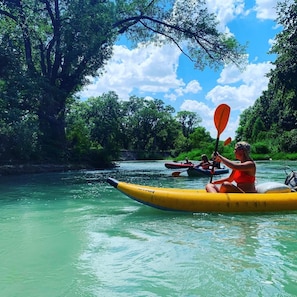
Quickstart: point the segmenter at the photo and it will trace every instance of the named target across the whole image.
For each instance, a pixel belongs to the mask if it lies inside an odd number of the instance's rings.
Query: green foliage
[[[6,119],[5,121],[2,120],[0,124],[0,138],[1,142],[0,147],[0,163],[13,162],[17,160],[24,162],[28,162],[29,160],[33,160],[37,161],[40,159],[38,143],[37,139],[38,135],[38,127],[37,123],[36,118],[29,115],[23,115],[19,113],[19,110],[15,110],[15,116],[13,120]]]
[[[7,36],[3,36],[3,43],[0,43],[0,141],[0,162],[14,162],[17,160],[24,162],[31,160],[38,161],[41,157],[41,152],[38,141],[39,133],[38,120],[36,114],[30,112],[34,107],[35,102],[34,84],[26,74],[20,67],[22,59],[18,57],[18,52],[10,49],[5,43]]]
[[[296,1],[292,2],[288,1],[278,3],[277,9],[278,7],[278,16],[277,20],[278,24],[282,26],[283,30],[276,36],[276,42],[271,49],[271,53],[277,54],[278,56],[275,62],[276,68],[271,74],[274,80],[276,80],[279,85],[286,90],[296,90],[297,84],[296,80],[297,70],[296,62],[297,44],[297,34],[296,30],[297,22],[297,5]]]
[[[257,118],[254,124],[253,125],[251,138],[253,141],[254,142],[261,140],[263,136],[263,132],[265,131],[265,127],[263,122],[262,122],[261,118]]]
[[[270,152],[269,149],[268,145],[266,143],[260,142],[256,142],[258,143],[254,143],[252,147],[252,153],[261,154],[268,154]]]
[[[196,161],[200,161],[201,159],[201,155],[204,154],[205,150],[203,149],[194,149],[188,152],[184,152],[178,155],[178,158],[177,156],[176,160],[180,160],[182,161],[186,159],[187,157],[189,160]]]
[[[290,153],[292,154],[287,154],[280,156],[277,154],[276,153],[273,157],[273,159],[278,160],[297,160],[297,153]]]
[[[297,116],[297,102],[296,98],[297,92],[297,82],[296,78],[297,72],[297,33],[296,29],[297,19],[297,1],[292,2],[282,2],[278,4],[278,15],[277,22],[284,28],[276,37],[276,41],[272,48],[271,53],[277,54],[277,58],[274,63],[275,67],[269,74],[269,79],[268,89],[258,98],[253,106],[243,112],[240,117],[240,122],[236,137],[237,140],[243,139],[253,144],[257,153],[261,153],[262,150],[270,154],[277,155],[282,158],[281,151],[285,156],[289,153],[295,153],[297,150],[297,144],[296,132],[297,124],[296,120]]]
[[[202,154],[206,154],[207,155],[209,159],[211,159],[215,146],[215,140],[211,138],[210,142],[201,142],[197,148],[194,148],[189,151],[180,153],[175,159],[178,160],[184,160],[187,156],[189,160],[193,160],[197,161],[201,160],[201,156]],[[228,146],[224,146],[223,141],[219,142],[218,150],[219,152],[228,158],[233,159],[234,159],[234,145],[230,144]]]
[[[111,56],[116,34],[112,28],[114,20],[114,3],[108,2],[96,1],[92,3],[88,1],[82,2],[77,0],[69,1],[64,0],[58,1],[37,1],[27,0],[25,1],[2,1],[0,15],[1,48],[17,57],[12,73],[13,77],[5,76],[5,81],[9,84],[13,82],[25,82],[15,84],[14,88],[17,92],[15,99],[23,105],[21,101],[26,102],[26,107],[31,114],[38,116],[39,128],[38,138],[42,154],[47,158],[55,158],[65,155],[66,146],[65,127],[65,113],[67,101],[86,81],[86,75],[95,75],[98,71]]]
[[[98,147],[94,146],[96,147],[91,147],[88,153],[85,157],[88,163],[96,168],[102,169],[107,168],[111,166],[113,160],[114,160],[111,156],[108,151],[107,151],[103,148]]]
[[[111,155],[119,150],[120,146],[118,139],[121,139],[121,135],[120,126],[121,120],[120,105],[118,101],[118,96],[114,92],[110,92],[101,96],[102,97],[90,98],[87,102],[87,110],[86,115],[90,132],[92,139],[98,143],[104,148],[109,151]]]
[[[173,148],[171,151],[171,155],[175,157],[177,156],[183,152],[187,152],[191,150],[190,142],[189,138],[186,138],[183,134],[181,130],[179,134],[178,132],[178,136],[175,139],[174,143]]]
[[[179,132],[179,126],[173,116],[174,109],[170,106],[165,106],[163,101],[157,99],[149,100],[142,98],[131,97],[129,103],[124,105],[123,111],[122,130],[123,134],[129,136],[129,146],[139,151],[163,151],[173,147],[174,142]]]
[[[188,138],[190,134],[194,132],[194,130],[202,121],[201,117],[195,112],[187,111],[181,111],[177,113],[176,118],[181,125],[182,126],[182,130],[184,137]]]
[[[294,153],[297,151],[297,130],[295,129],[288,131],[284,131],[280,137],[280,149],[285,152],[289,152]]]
[[[79,161],[83,160],[85,155],[88,153],[91,146],[91,141],[88,128],[86,126],[85,122],[81,118],[74,123],[70,126],[69,124],[69,129],[67,135],[67,139],[70,150],[70,159],[73,160]]]
[[[69,158],[79,160],[89,160],[90,146],[101,153],[108,153],[109,159],[117,159],[120,149],[128,149],[137,152],[138,158],[160,158],[162,152],[164,153],[174,149],[174,145],[177,135],[182,135],[181,127],[173,115],[174,109],[170,106],[166,106],[160,99],[148,100],[133,96],[127,101],[119,101],[117,96],[113,91],[95,98],[90,98],[84,102],[74,101],[70,106],[66,113],[67,135],[69,154]]]
[[[199,147],[204,147],[208,145],[211,141],[212,143],[212,139],[209,132],[203,127],[197,127],[194,131],[194,132],[189,135],[190,144],[190,148],[193,149]]]

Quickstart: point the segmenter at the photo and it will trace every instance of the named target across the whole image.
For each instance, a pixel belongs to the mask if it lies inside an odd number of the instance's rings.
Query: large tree
[[[65,146],[65,111],[67,102],[87,81],[86,77],[98,75],[98,70],[102,70],[105,64],[112,55],[112,47],[118,37],[123,33],[136,43],[141,42],[154,41],[159,43],[168,42],[174,43],[185,54],[201,69],[208,65],[215,68],[229,62],[240,64],[244,48],[238,44],[234,38],[218,31],[215,16],[207,11],[205,1],[195,0],[148,0],[37,0],[2,0],[0,4],[0,33],[1,37],[0,46],[3,51],[12,52],[19,57],[19,65],[18,74],[30,81],[30,110],[38,115],[40,132],[39,136],[40,142],[47,152],[52,151],[54,157],[56,152],[64,152]]]

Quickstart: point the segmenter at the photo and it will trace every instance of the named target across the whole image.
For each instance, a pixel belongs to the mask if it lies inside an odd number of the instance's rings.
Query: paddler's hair
[[[202,154],[201,157],[202,160],[204,160],[208,161],[208,158],[206,154]]]
[[[242,141],[238,142],[237,142],[235,146],[235,149],[241,149],[245,151],[246,153],[250,154],[251,148],[249,143]]]

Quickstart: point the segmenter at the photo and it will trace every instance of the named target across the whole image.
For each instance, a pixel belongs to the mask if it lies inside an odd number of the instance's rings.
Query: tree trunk
[[[55,94],[48,93],[44,94],[39,106],[38,111],[40,134],[39,138],[40,142],[42,159],[53,161],[61,161],[65,160],[67,147],[65,129],[65,112],[66,98],[59,96]]]

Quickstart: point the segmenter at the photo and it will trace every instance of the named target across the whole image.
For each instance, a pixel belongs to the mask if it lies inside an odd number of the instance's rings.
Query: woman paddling
[[[254,161],[250,156],[250,145],[246,142],[239,142],[235,145],[235,149],[234,151],[236,159],[240,161],[240,163],[235,162],[230,160],[216,152],[215,161],[217,162],[221,162],[230,168],[232,171],[229,177],[214,181],[206,185],[206,191],[214,193],[216,192],[227,193],[225,192],[240,193],[256,193],[255,182],[256,166]],[[232,183],[234,181],[236,185]],[[222,186],[216,186],[220,184]]]
[[[207,155],[205,154],[204,153],[201,157],[201,162],[197,165],[194,167],[203,167],[201,168],[205,170],[209,169],[209,168],[211,164],[208,159]]]

